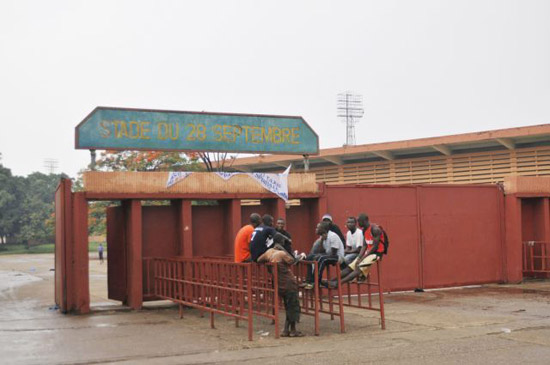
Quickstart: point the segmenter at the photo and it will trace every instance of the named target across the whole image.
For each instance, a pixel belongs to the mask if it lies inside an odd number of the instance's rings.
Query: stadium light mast
[[[50,174],[55,174],[57,169],[59,165],[58,160],[53,158],[45,158],[44,161],[44,167],[47,173]]]
[[[337,117],[346,123],[346,141],[345,146],[352,146],[356,144],[355,133],[355,125],[364,114],[362,95],[348,91],[337,95]]]

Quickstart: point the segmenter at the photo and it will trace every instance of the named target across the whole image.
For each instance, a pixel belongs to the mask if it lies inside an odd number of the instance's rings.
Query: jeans
[[[358,253],[349,253],[351,254],[346,254],[344,258],[344,262],[346,266],[347,266],[353,262],[356,258],[358,255]]]
[[[311,254],[306,257],[306,261],[318,261],[318,269],[319,275],[318,277],[319,281],[322,279],[323,273],[327,265],[333,265],[338,264],[339,260],[338,256],[318,254]],[[307,269],[307,276],[306,280],[309,284],[314,282],[313,265],[309,265]]]

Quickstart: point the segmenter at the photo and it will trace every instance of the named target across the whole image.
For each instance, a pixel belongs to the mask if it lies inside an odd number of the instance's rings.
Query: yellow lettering
[[[146,135],[151,131],[148,127],[150,126],[150,122],[141,122],[140,125],[140,139],[150,139],[150,135]]]
[[[249,139],[248,132],[251,127],[247,125],[243,125],[242,127],[245,131],[245,142],[249,142]]]
[[[124,137],[128,138],[128,134],[126,122],[125,121],[121,121],[120,124],[120,136],[124,136]]]
[[[217,124],[212,127],[212,131],[214,132],[214,140],[218,142],[222,140],[222,126],[218,124]]]
[[[282,143],[285,143],[290,141],[290,133],[291,133],[289,128],[283,128],[282,131]]]
[[[191,128],[191,129],[188,134],[186,139],[192,141],[196,140],[195,136],[194,136],[196,128],[195,125],[190,123],[186,125]]]
[[[233,126],[229,125],[224,125],[223,128],[224,141],[229,142],[235,142],[235,135],[234,131]]]
[[[161,140],[166,140],[168,137],[168,127],[167,123],[163,122],[160,122],[158,125],[158,131],[157,138]]]
[[[104,120],[100,122],[100,126],[105,130],[99,132],[102,138],[106,138],[110,137],[111,133],[111,131],[108,126],[109,126],[109,122]]]
[[[281,143],[281,132],[280,128],[276,127],[273,127],[272,130],[273,137],[272,140],[273,143],[277,144]]]
[[[271,127],[263,127],[262,130],[262,140],[265,142],[271,142],[272,140],[272,132]],[[266,128],[268,131],[268,133],[266,133]]]
[[[140,132],[139,129],[139,123],[136,121],[130,121],[129,124],[129,129],[130,135],[128,136],[132,139],[138,139],[139,137]]]
[[[235,139],[233,140],[235,140],[239,137],[241,136],[242,132],[242,128],[239,126],[234,126]]]
[[[176,122],[175,124],[170,124],[169,129],[169,135],[172,140],[176,140],[179,136],[179,126]]]
[[[251,139],[252,143],[261,143],[261,128],[257,127],[251,127]]]
[[[299,127],[295,127],[291,129],[291,134],[290,143],[293,144],[299,144],[299,142],[298,140],[300,135],[299,134]]]
[[[206,128],[204,124],[197,124],[196,129],[196,135],[198,140],[203,141],[206,139]]]
[[[120,121],[113,121],[112,123],[114,124],[115,128],[115,136],[116,138],[120,138],[120,131],[119,127]]]

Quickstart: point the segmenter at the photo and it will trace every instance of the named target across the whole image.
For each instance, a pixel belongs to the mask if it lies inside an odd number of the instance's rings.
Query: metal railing
[[[159,299],[166,299],[179,304],[180,317],[183,318],[183,306],[195,308],[201,312],[201,316],[209,312],[211,328],[214,328],[214,314],[219,314],[235,318],[236,327],[240,319],[248,322],[248,337],[251,341],[253,337],[253,319],[254,315],[272,319],[275,323],[275,337],[279,338],[279,308],[273,304],[278,303],[277,270],[274,264],[259,265],[198,258],[145,258],[145,274],[148,279],[145,292]]]
[[[550,273],[550,242],[544,241],[524,241],[523,244],[523,274],[528,275],[538,273]]]
[[[227,259],[209,258],[190,258],[175,257],[171,258],[144,258],[143,275],[144,298],[151,300],[169,300],[179,304],[180,317],[183,318],[183,306],[199,309],[202,318],[206,312],[210,315],[211,328],[214,328],[214,315],[219,314],[235,318],[235,325],[239,327],[239,321],[246,321],[248,325],[248,339],[253,340],[253,316],[271,319],[275,325],[275,337],[279,338],[279,311],[282,304],[279,297],[277,264],[235,263]],[[326,278],[336,278],[339,284],[337,289],[327,289],[319,286],[318,261],[302,261],[291,267],[299,285],[306,281],[308,265],[313,265],[314,288],[310,290],[300,287],[301,314],[313,316],[315,336],[320,334],[320,313],[329,314],[332,321],[337,316],[340,321],[340,331],[345,333],[344,306],[347,306],[380,311],[382,328],[385,328],[382,291],[380,281],[371,284],[370,277],[366,283],[358,284],[347,284],[349,302],[345,303],[344,288],[341,284],[339,265],[326,267]],[[350,285],[357,285],[358,291],[365,285],[368,289],[368,305],[363,305],[359,294],[358,304],[351,303]],[[371,286],[378,286],[380,308],[372,307]],[[380,278],[380,268],[377,262],[378,278]]]
[[[371,282],[371,274],[367,275],[366,280],[362,282],[356,281],[346,283],[347,293],[347,301],[344,302],[344,306],[376,311],[380,312],[380,324],[382,329],[385,330],[385,318],[382,286],[381,281],[381,261],[375,262],[377,273],[376,282]],[[373,306],[372,293],[372,289],[373,287],[377,288],[378,300],[378,307]],[[353,303],[352,296],[353,288],[357,294],[357,303]],[[365,302],[361,297],[366,294],[367,295],[367,301]],[[366,286],[366,293],[362,289]]]

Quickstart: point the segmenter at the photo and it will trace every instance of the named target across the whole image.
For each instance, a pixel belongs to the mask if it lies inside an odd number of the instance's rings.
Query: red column
[[[78,313],[88,313],[90,309],[89,278],[89,264],[88,241],[88,226],[87,222],[88,208],[87,202],[83,193],[73,193],[73,257],[71,263],[70,275],[72,276],[72,293],[73,301],[71,309]]]
[[[227,206],[228,226],[226,240],[226,247],[224,253],[233,255],[234,251],[234,240],[237,234],[241,227],[241,223],[242,219],[241,214],[241,203],[240,199],[232,199],[228,201]]]
[[[506,227],[506,246],[505,250],[506,262],[506,271],[505,278],[506,282],[512,283],[521,282],[523,278],[522,267],[522,230],[521,207],[521,199],[516,197],[515,195],[507,195],[505,198],[505,209],[506,215],[505,219]]]
[[[124,201],[126,220],[126,236],[127,258],[127,279],[128,277],[127,288],[128,292],[127,301],[128,306],[134,309],[140,309],[143,301],[143,286],[142,281],[143,276],[142,269],[143,265],[142,260],[142,219],[141,202],[137,200]]]
[[[276,200],[275,215],[275,220],[278,220],[276,219],[281,218],[285,220],[286,222],[286,204],[284,200],[282,199],[278,199]],[[276,222],[277,221],[273,222],[276,223]]]
[[[193,257],[193,250],[192,227],[192,211],[191,200],[179,200],[179,233],[180,241],[179,250],[178,254],[185,257]]]

